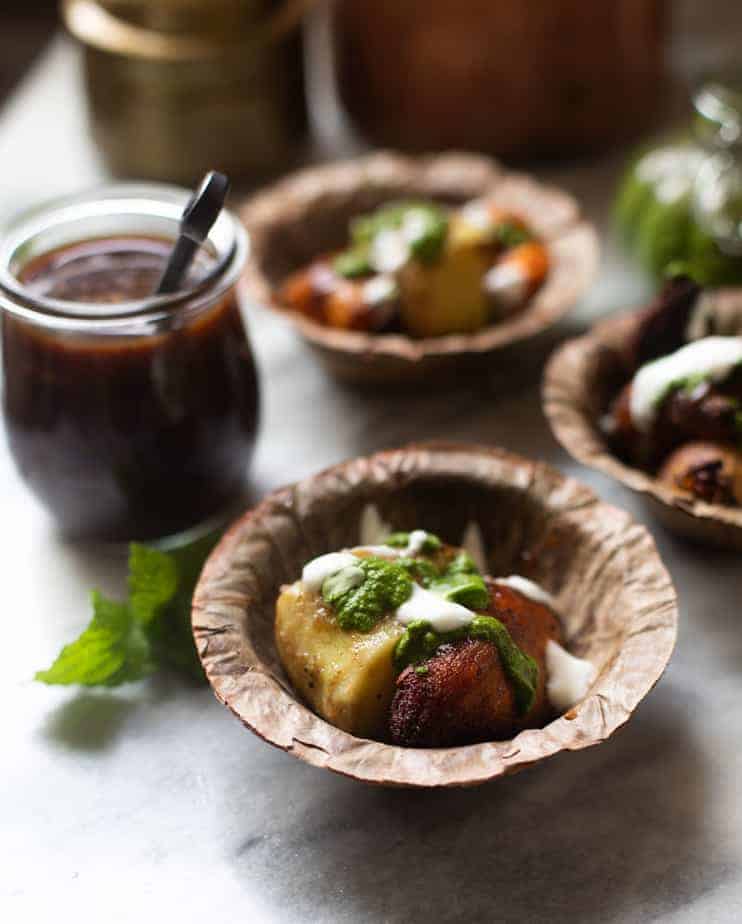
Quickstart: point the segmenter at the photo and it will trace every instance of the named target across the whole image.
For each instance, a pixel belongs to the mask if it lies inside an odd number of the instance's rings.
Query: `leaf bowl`
[[[742,550],[742,509],[702,501],[672,489],[648,472],[625,463],[614,454],[600,428],[600,420],[619,389],[633,374],[626,361],[626,347],[640,324],[642,311],[634,311],[598,324],[588,333],[565,343],[553,354],[545,370],[542,390],[544,411],[555,437],[576,460],[602,472],[640,494],[656,517],[670,531],[699,543],[723,549]],[[740,303],[740,294],[729,291],[721,296]]]
[[[384,152],[360,158],[302,170],[252,197],[240,211],[250,235],[251,252],[244,279],[246,295],[285,314],[333,377],[354,384],[396,386],[451,380],[459,372],[484,368],[495,354],[507,348],[523,347],[527,341],[547,331],[572,308],[594,277],[600,253],[595,228],[581,217],[578,205],[569,194],[524,174],[506,172],[493,160],[479,155],[455,153],[415,158]],[[322,254],[345,246],[349,220],[390,200],[422,196],[454,207],[479,196],[486,196],[503,207],[520,213],[547,243],[551,267],[545,282],[523,309],[511,317],[475,333],[416,339],[399,333],[371,333],[331,328],[285,308],[279,297],[280,286],[288,275]]]
[[[209,558],[196,589],[192,614],[193,630],[202,665],[217,698],[259,737],[308,763],[369,783],[409,787],[471,786],[512,773],[562,751],[578,750],[603,742],[625,723],[661,676],[674,648],[677,622],[676,593],[649,534],[626,513],[599,501],[591,491],[549,467],[491,447],[440,443],[413,445],[346,462],[272,494],[233,525]],[[524,731],[511,740],[440,749],[413,749],[355,737],[324,721],[301,701],[286,679],[274,643],[274,604],[281,586],[297,579],[305,562],[320,554],[358,543],[361,516],[369,503],[375,505],[385,521],[404,531],[421,525],[457,545],[470,521],[480,525],[491,574],[519,573],[539,582],[557,599],[569,648],[597,666],[597,678],[583,701],[543,728]]]

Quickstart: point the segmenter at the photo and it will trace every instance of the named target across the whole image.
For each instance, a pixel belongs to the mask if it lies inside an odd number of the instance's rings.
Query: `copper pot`
[[[665,17],[663,0],[616,0],[594,3],[577,0],[401,0],[382,5],[376,0],[342,0],[335,5],[332,17],[339,90],[345,107],[361,132],[375,143],[416,150],[454,147],[483,150],[505,157],[583,153],[608,147],[641,131],[655,116],[661,87]]]
[[[208,168],[219,168],[234,177],[257,179],[291,164],[301,152],[307,127],[300,22],[305,0],[125,0],[61,0],[66,27],[82,43],[92,134],[114,174],[190,183]]]

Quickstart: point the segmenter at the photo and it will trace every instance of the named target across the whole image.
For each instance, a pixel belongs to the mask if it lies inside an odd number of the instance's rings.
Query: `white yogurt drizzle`
[[[326,580],[351,565],[357,564],[358,558],[348,550],[330,553],[318,557],[307,563],[303,568],[301,581],[304,588],[309,591],[319,591]],[[364,579],[361,571],[360,580]]]
[[[414,530],[409,533],[408,543],[404,551],[407,554],[419,554],[423,549],[429,535],[425,530]]]
[[[486,200],[482,199],[475,199],[467,202],[459,211],[459,218],[472,228],[480,232],[484,235],[490,234],[494,229],[494,223],[492,219],[489,206]]]
[[[547,695],[556,709],[566,711],[584,698],[596,675],[595,669],[590,662],[573,655],[551,639],[546,648]],[[414,583],[411,595],[394,613],[393,617],[403,625],[419,620],[428,621],[435,632],[448,632],[468,626],[476,615],[473,611]],[[357,563],[359,558],[353,552],[363,552],[390,558],[419,553],[429,533],[423,530],[413,530],[405,550],[377,544],[362,545],[354,549],[322,555],[306,564],[302,572],[301,585],[306,590],[319,592],[325,580],[342,570]],[[496,583],[513,589],[535,602],[545,605],[558,613],[555,599],[537,583],[519,575],[494,579]],[[360,527],[361,540],[371,543],[389,535],[393,530],[382,520],[375,506],[369,505],[363,511]],[[478,524],[469,522],[461,544],[482,573],[486,572],[487,565],[484,541]],[[363,572],[358,568],[358,584],[363,581]]]
[[[589,661],[574,656],[553,640],[548,640],[545,653],[547,681],[546,690],[549,700],[556,709],[563,712],[571,708],[584,699],[596,676],[596,669]]]
[[[735,366],[742,362],[742,337],[711,336],[695,341],[669,355],[642,366],[634,377],[631,388],[630,411],[634,426],[641,432],[648,432],[652,427],[662,399],[672,385],[690,377],[701,376],[708,381],[717,382],[727,377]]]
[[[513,575],[506,577],[501,577],[494,579],[497,584],[506,586],[512,588],[533,601],[544,605],[552,609],[555,613],[558,612],[556,601],[553,597],[538,584],[524,577],[517,575]]]
[[[378,273],[391,274],[398,272],[408,261],[410,257],[410,247],[408,238],[402,229],[384,229],[374,236],[371,246],[369,261],[373,269]]]
[[[476,613],[461,605],[447,600],[443,597],[428,590],[417,584],[413,584],[412,594],[395,612],[395,618],[405,626],[417,620],[424,620],[430,623],[432,628],[437,632],[445,632],[464,627],[470,624]]]
[[[487,295],[497,300],[503,307],[512,308],[520,304],[526,298],[528,281],[525,271],[520,264],[514,261],[504,261],[493,266],[485,274],[482,281],[483,289]]]

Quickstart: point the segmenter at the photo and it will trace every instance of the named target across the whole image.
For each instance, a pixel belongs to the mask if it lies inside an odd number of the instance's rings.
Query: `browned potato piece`
[[[686,335],[694,308],[701,293],[701,288],[691,278],[679,276],[667,281],[651,303],[643,310],[637,330],[627,343],[626,359],[630,367],[635,369],[652,360],[669,354],[682,347],[686,341]]]
[[[307,267],[292,274],[284,283],[280,292],[280,300],[288,308],[322,323],[326,323],[326,303],[328,298],[338,287],[340,279],[326,260],[318,260]]]
[[[742,453],[731,446],[707,442],[693,442],[683,446],[670,455],[663,465],[659,473],[660,480],[676,489],[690,494],[699,499],[712,503],[731,505],[742,505]]]
[[[440,260],[428,266],[412,260],[398,273],[401,292],[401,316],[404,329],[415,337],[435,337],[458,333],[469,333],[483,328],[489,322],[489,308],[482,286],[482,281],[492,261],[487,249],[457,232],[457,223],[453,221]]]
[[[504,671],[496,645],[489,641],[467,640],[442,647],[436,655],[426,663],[427,673],[420,673],[410,666],[399,676],[390,714],[390,733],[395,744],[416,747],[443,747],[508,738],[524,728],[544,726],[555,714],[546,696],[545,648],[549,638],[562,643],[561,628],[555,614],[546,606],[529,599],[519,592],[487,578],[490,595],[489,615],[496,617],[506,626],[514,642],[526,653],[535,659],[539,667],[539,682],[534,704],[526,715],[518,713],[511,683]]]
[[[383,620],[369,632],[348,631],[341,628],[318,594],[294,585],[283,589],[276,606],[275,639],[281,661],[292,684],[308,704],[333,725],[360,737],[385,737],[388,713],[394,690],[393,650],[404,628],[392,618]]]
[[[665,399],[650,433],[641,433],[635,429],[631,416],[630,407],[632,383],[627,384],[612,403],[604,428],[616,452],[634,462],[653,467],[670,452],[688,440],[723,442],[734,440],[737,434],[738,379],[736,375],[720,385],[708,383],[690,391],[678,390]]]
[[[328,326],[339,329],[365,331],[375,331],[386,327],[398,312],[398,298],[396,294],[379,297],[370,296],[366,287],[373,279],[367,276],[360,279],[348,279],[336,273],[329,258],[322,258],[288,277],[281,290],[280,298],[282,303],[290,309]]]

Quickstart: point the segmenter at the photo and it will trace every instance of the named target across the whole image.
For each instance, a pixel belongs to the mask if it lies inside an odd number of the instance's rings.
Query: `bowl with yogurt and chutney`
[[[570,195],[526,175],[506,172],[488,157],[456,153],[417,158],[381,153],[300,171],[252,197],[241,211],[253,245],[244,280],[251,296],[287,315],[330,374],[346,382],[375,385],[429,384],[488,367],[494,355],[510,348],[518,349],[557,323],[574,305],[593,279],[598,260],[597,236]]]
[[[705,290],[685,276],[669,280],[651,304],[635,312],[598,324],[591,332],[562,346],[550,360],[543,383],[544,407],[555,435],[576,459],[602,471],[641,494],[666,527],[688,538],[723,548],[742,549],[742,292],[737,289]]]
[[[648,533],[625,513],[601,503],[590,491],[548,467],[489,447],[455,444],[419,444],[344,463],[271,495],[231,527],[206,564],[193,599],[193,630],[204,669],[216,695],[247,727],[270,743],[307,762],[373,784],[415,787],[469,786],[512,773],[563,750],[577,750],[602,742],[623,724],[661,676],[674,647],[677,613],[674,589]]]

